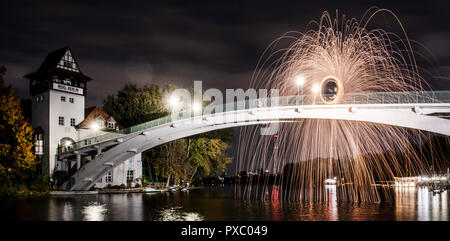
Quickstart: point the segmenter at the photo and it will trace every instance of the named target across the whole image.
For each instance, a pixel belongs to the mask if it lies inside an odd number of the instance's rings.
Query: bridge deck
[[[340,98],[338,104],[332,105],[326,104],[320,100],[319,95],[309,95],[283,96],[268,98],[253,99],[222,104],[203,108],[203,112],[195,113],[191,110],[187,110],[137,125],[120,130],[89,138],[73,143],[68,147],[64,147],[58,146],[58,155],[78,150],[84,148],[92,147],[99,144],[110,141],[128,137],[134,133],[136,134],[150,128],[170,123],[175,119],[180,120],[211,114],[216,114],[228,111],[241,110],[249,110],[254,108],[273,107],[301,106],[305,108],[336,107],[339,105],[370,105],[389,106],[401,104],[429,104],[450,103],[450,91],[414,91],[410,92],[385,92],[363,93],[356,93],[346,94]]]

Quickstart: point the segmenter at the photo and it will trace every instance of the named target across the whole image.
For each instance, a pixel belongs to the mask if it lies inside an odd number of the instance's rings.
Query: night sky
[[[28,98],[28,82],[21,76],[36,70],[49,52],[69,45],[83,72],[94,79],[88,85],[87,106],[101,105],[106,95],[116,93],[125,83],[148,84],[153,83],[166,84],[170,83],[185,87],[191,87],[194,80],[203,80],[204,88],[247,88],[256,64],[264,49],[276,38],[290,30],[304,31],[309,20],[318,20],[323,11],[338,12],[359,19],[371,5],[394,10],[405,26],[410,38],[425,46],[431,51],[432,55],[417,47],[418,54],[424,54],[428,60],[419,62],[420,66],[432,72],[426,79],[437,89],[450,89],[450,5],[444,1],[395,1],[357,1],[353,2],[333,1],[254,1],[242,3],[242,1],[162,1],[39,1],[1,0],[0,7],[1,37],[0,42],[0,64],[7,67],[6,81],[15,87],[20,98]],[[395,32],[399,30],[392,18],[381,16],[374,21],[375,25]]]

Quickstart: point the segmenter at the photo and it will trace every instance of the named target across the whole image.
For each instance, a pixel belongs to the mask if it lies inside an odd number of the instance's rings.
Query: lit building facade
[[[41,65],[38,70],[25,76],[29,81],[29,87],[32,98],[32,125],[36,133],[36,154],[41,156],[43,174],[52,177],[56,177],[58,173],[70,170],[74,162],[69,162],[68,167],[56,158],[58,147],[68,147],[73,143],[91,137],[122,128],[114,119],[99,108],[85,108],[85,99],[87,95],[87,83],[93,79],[82,73],[77,62],[73,57],[69,46],[49,53],[47,57]],[[102,188],[111,185],[129,184],[133,186],[141,181],[142,173],[141,153],[140,153],[110,171],[96,187]],[[93,158],[87,155],[82,161],[85,164]]]

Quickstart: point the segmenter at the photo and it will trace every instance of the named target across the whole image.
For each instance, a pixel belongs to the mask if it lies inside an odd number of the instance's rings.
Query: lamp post
[[[305,80],[305,79],[302,75],[298,75],[295,80],[297,88],[297,97],[299,94],[299,87],[301,88],[302,102],[303,105],[303,87]],[[299,104],[298,101],[298,97],[297,100],[297,104]]]
[[[181,102],[177,96],[175,95],[171,95],[167,100],[168,107],[170,108],[172,117],[172,120],[174,120],[174,118],[173,114],[175,113],[175,109],[179,108],[181,104]]]
[[[312,91],[314,95],[313,105],[315,105],[315,99],[318,92],[319,94],[320,88],[321,87],[317,84],[316,84],[312,87]]]
[[[194,116],[200,112],[200,116],[202,114],[201,112],[202,108],[202,104],[196,101],[195,100],[192,104],[192,108],[191,106],[193,113],[194,111]]]
[[[169,99],[169,106],[170,106],[172,111],[179,106],[180,103],[177,97],[172,95]]]

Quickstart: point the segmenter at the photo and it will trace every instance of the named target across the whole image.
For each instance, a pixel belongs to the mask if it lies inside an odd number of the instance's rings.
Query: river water
[[[448,191],[438,194],[434,194],[425,189],[408,188],[395,190],[396,199],[394,203],[374,204],[370,205],[341,203],[333,200],[325,204],[302,204],[294,202],[243,200],[234,197],[233,188],[216,186],[209,188],[193,190],[185,193],[158,193],[144,194],[140,193],[128,194],[100,194],[61,196],[54,196],[43,198],[19,200],[0,199],[0,218],[4,220],[124,220],[212,220],[216,221],[245,220],[267,221],[290,220],[379,220],[385,221],[398,220],[414,220],[425,221],[429,220],[448,221],[450,217]],[[334,191],[331,186],[330,193]]]

